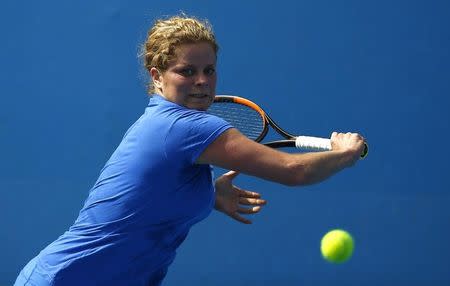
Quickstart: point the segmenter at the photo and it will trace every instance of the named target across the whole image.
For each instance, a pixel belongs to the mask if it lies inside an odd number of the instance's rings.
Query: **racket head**
[[[247,99],[241,97],[228,95],[216,95],[213,104],[208,108],[207,112],[216,116],[220,117],[229,123],[247,137],[257,142],[261,142],[268,132],[268,127],[269,123],[266,115],[262,108],[253,102]]]

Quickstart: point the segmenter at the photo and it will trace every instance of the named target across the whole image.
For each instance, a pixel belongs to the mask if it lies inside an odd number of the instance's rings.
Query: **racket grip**
[[[300,149],[314,150],[319,151],[323,151],[332,150],[331,144],[331,140],[329,139],[316,137],[308,136],[298,136],[297,138],[296,136],[295,146]]]
[[[329,139],[316,137],[308,136],[299,136],[297,137],[296,138],[295,145],[297,148],[309,150],[322,151],[327,151],[332,150],[331,144],[331,140]],[[367,143],[364,143],[365,147],[361,155],[361,159],[367,156],[368,151],[368,147]]]

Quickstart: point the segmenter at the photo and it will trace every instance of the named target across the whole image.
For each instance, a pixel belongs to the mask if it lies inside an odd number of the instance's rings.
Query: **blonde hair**
[[[176,58],[176,48],[183,44],[190,44],[202,42],[206,42],[210,44],[217,55],[219,47],[212,30],[212,27],[207,20],[200,20],[183,14],[178,16],[173,16],[166,19],[158,19],[148,33],[147,38],[142,48],[141,55],[143,59],[145,67],[149,73],[152,67],[156,68],[161,72],[166,71],[170,62]],[[148,85],[148,93],[151,94],[156,92],[151,79]]]

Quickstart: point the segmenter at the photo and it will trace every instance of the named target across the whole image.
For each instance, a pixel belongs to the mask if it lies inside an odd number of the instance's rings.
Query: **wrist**
[[[340,160],[339,160],[343,170],[343,168],[351,167],[355,162],[355,152],[352,152],[354,151],[347,149],[349,150],[340,150],[336,152],[339,152]]]
[[[221,204],[222,206],[222,199],[220,195],[217,191],[217,190],[216,188],[215,195],[214,209],[218,211],[222,211]]]

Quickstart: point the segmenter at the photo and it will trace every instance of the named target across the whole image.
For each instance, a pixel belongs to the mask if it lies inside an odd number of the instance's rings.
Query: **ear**
[[[153,82],[153,84],[157,89],[161,90],[162,88],[163,83],[163,79],[162,75],[159,70],[154,67],[153,66],[150,70],[150,74],[152,78]]]

